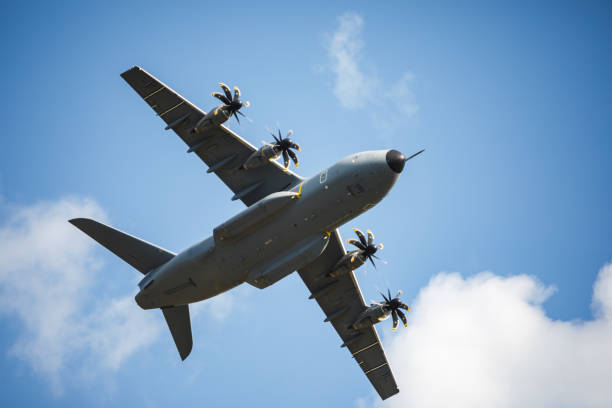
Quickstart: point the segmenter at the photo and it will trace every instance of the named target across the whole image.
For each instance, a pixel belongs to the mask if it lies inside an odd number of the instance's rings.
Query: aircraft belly
[[[156,274],[152,277],[150,285],[143,288],[136,298],[137,303],[143,308],[147,309],[165,306],[173,306],[191,303],[209,298],[228,290],[244,281],[244,274],[240,275],[240,271],[225,267],[223,260],[215,249],[213,239],[210,237],[205,240],[182,252],[158,270],[150,272]]]
[[[247,275],[246,280],[249,284],[263,289],[315,259],[322,253],[326,244],[326,233],[332,231],[338,226],[364,211],[364,207],[370,200],[366,197],[352,196],[346,188],[347,183],[351,181],[348,177],[330,177],[327,183],[321,183],[318,176],[305,181],[301,188],[301,195],[286,206],[282,210],[270,217],[255,230],[237,240],[230,246],[221,245],[216,248],[223,253],[227,252],[227,248],[231,248],[231,256],[225,267],[242,268]]]
[[[186,304],[209,298],[228,290],[246,281],[255,286],[263,289],[315,259],[326,248],[322,238],[328,233],[371,208],[385,196],[397,179],[397,174],[387,178],[388,168],[376,165],[356,164],[356,160],[350,157],[285,192],[273,193],[216,228],[212,236],[183,252],[158,269],[137,297],[138,304],[144,308]]]

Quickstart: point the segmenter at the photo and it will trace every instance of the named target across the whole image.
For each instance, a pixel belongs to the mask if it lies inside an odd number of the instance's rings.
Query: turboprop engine
[[[329,273],[329,276],[336,278],[358,268],[364,264],[367,259],[358,253],[360,251],[351,251],[343,256],[335,265]]]
[[[364,329],[373,325],[387,319],[391,315],[391,311],[385,308],[383,304],[374,303],[370,306],[360,315],[356,321],[352,326],[355,330]]]
[[[297,168],[299,165],[299,161],[297,156],[292,149],[299,151],[301,150],[300,146],[293,142],[293,140],[289,137],[293,134],[293,130],[289,130],[284,139],[279,128],[278,133],[278,138],[275,134],[270,133],[274,139],[274,143],[263,142],[264,146],[250,156],[242,166],[245,169],[261,166],[267,162],[275,160],[282,155],[284,164],[284,170],[287,170],[291,159]]]
[[[354,231],[359,239],[360,240],[347,240],[348,243],[357,247],[357,249],[346,254],[336,263],[329,274],[332,277],[337,277],[345,274],[352,270],[356,269],[363,265],[368,259],[375,268],[376,265],[373,259],[378,257],[374,254],[383,247],[382,243],[375,246],[373,233],[369,230],[366,231],[368,236],[367,240],[362,232],[355,228]]]
[[[225,94],[212,93],[212,96],[220,100],[224,104],[207,113],[203,118],[199,120],[192,130],[195,133],[201,133],[211,126],[218,126],[227,121],[233,115],[240,124],[237,114],[244,115],[240,110],[243,107],[247,107],[251,104],[248,102],[242,102],[240,98],[241,94],[239,88],[234,86],[234,93],[233,96],[228,86],[220,82],[219,84]]]
[[[223,106],[220,106],[209,112],[197,122],[192,131],[195,133],[203,133],[207,128],[218,126],[222,124],[227,121],[230,117],[230,113],[221,107]]]
[[[247,169],[258,167],[268,162],[276,159],[280,156],[281,152],[276,151],[274,145],[269,144],[265,144],[255,152],[243,163],[242,168]]]
[[[395,331],[398,325],[399,319],[401,319],[405,327],[407,327],[407,319],[403,312],[399,309],[405,310],[409,313],[410,309],[407,305],[402,303],[398,296],[403,292],[400,290],[395,297],[392,298],[390,291],[388,291],[388,297],[381,293],[384,299],[383,303],[374,301],[369,307],[364,310],[352,325],[352,328],[356,330],[363,329],[387,319],[391,316],[393,319],[393,326],[392,330]]]

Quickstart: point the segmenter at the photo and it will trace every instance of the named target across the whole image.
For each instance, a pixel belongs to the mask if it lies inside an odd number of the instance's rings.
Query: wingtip
[[[126,74],[127,74],[132,71],[137,70],[141,70],[141,67],[135,65],[129,69],[121,73],[120,76],[123,78],[125,78]]]
[[[74,218],[69,220],[68,221],[68,222],[77,227],[81,224],[87,221],[91,221],[89,219],[85,218]]]

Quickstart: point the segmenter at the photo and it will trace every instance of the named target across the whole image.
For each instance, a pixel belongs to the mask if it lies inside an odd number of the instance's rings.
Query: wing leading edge
[[[209,168],[207,172],[214,172],[234,193],[233,199],[239,199],[249,206],[271,193],[288,189],[302,181],[300,177],[290,171],[284,171],[281,165],[276,162],[243,171],[240,167],[252,153],[258,149],[223,125],[211,127],[199,134],[191,131],[198,121],[204,117],[205,113],[166,85],[140,67],[135,66],[120,75],[166,123],[166,130],[171,129],[189,146],[188,153],[196,153]]]
[[[325,321],[331,323],[343,341],[342,347],[346,347],[383,400],[399,392],[398,388],[388,363],[380,340],[374,326],[358,331],[348,328],[363,310],[367,307],[353,272],[348,273],[337,278],[332,278],[326,275],[345,252],[338,230],[331,235],[329,244],[323,254],[312,263],[298,271],[302,279],[316,300],[326,316]]]

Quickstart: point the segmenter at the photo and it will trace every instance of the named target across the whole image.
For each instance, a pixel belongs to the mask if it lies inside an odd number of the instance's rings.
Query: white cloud
[[[418,108],[412,88],[415,78],[414,74],[410,72],[405,72],[387,94],[387,97],[395,101],[396,107],[399,113],[408,117],[412,116],[418,112]]]
[[[335,75],[334,93],[343,107],[350,109],[357,109],[371,106],[384,111],[385,116],[394,118],[398,115],[409,117],[414,115],[418,110],[412,87],[414,80],[414,75],[408,71],[404,72],[398,81],[388,88],[388,92],[382,92],[383,98],[375,94],[375,89],[382,89],[381,82],[374,73],[365,73],[362,64],[362,51],[364,43],[361,37],[364,23],[363,18],[356,13],[346,12],[338,18],[338,28],[329,36],[328,53],[331,69]]]
[[[486,272],[466,279],[458,274],[441,274],[433,278],[427,287],[421,290],[412,308],[407,329],[398,332],[387,346],[387,353],[401,392],[386,402],[373,404],[394,407],[600,407],[612,407],[612,388],[610,384],[610,369],[612,363],[612,263],[601,268],[594,287],[593,304],[596,319],[591,321],[562,321],[549,319],[541,305],[555,291],[529,276],[500,277]]]
[[[106,218],[104,211],[92,200],[68,198],[53,202],[44,202],[26,207],[7,207],[3,209],[7,216],[0,226],[0,313],[11,319],[17,319],[22,327],[9,353],[30,364],[34,371],[49,379],[55,393],[62,393],[65,377],[74,371],[91,376],[91,370],[102,369],[116,370],[135,351],[151,343],[156,337],[160,329],[159,320],[149,313],[141,311],[133,301],[133,294],[100,299],[100,303],[95,303],[96,287],[101,261],[94,248],[97,244],[68,223],[68,219],[76,217],[90,217],[102,220]]]
[[[231,292],[226,292],[209,299],[191,305],[190,313],[193,320],[204,311],[207,311],[214,319],[220,322],[225,320],[234,306],[234,297]]]
[[[328,50],[328,54],[331,60],[331,67],[336,76],[336,81],[334,87],[334,93],[344,108],[362,108],[371,96],[373,87],[376,82],[374,77],[365,75],[361,70],[359,64],[360,52],[363,47],[363,42],[360,37],[363,25],[363,19],[355,13],[346,13],[339,17],[339,27],[331,36]]]

